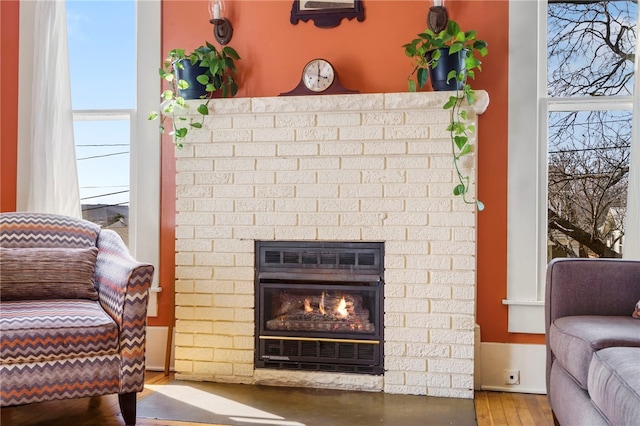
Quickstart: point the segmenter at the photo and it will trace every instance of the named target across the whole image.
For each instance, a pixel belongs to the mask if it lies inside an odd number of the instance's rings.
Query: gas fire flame
[[[333,314],[340,318],[345,318],[349,316],[349,312],[347,302],[343,296],[334,310]],[[328,314],[325,307],[325,292],[323,292],[321,296],[318,308],[318,312],[324,315]],[[314,312],[314,308],[311,304],[310,299],[306,298],[304,300],[304,311],[310,313]]]
[[[340,318],[344,318],[348,316],[347,306],[346,301],[344,297],[342,297],[336,309],[336,313],[338,314]]]

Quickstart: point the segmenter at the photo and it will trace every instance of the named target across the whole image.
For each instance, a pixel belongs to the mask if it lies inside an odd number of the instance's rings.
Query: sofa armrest
[[[583,315],[622,316],[631,316],[635,305],[640,299],[640,261],[632,260],[599,258],[595,259],[579,258],[555,258],[548,264],[546,278],[545,309],[545,327],[547,338],[546,380],[547,384],[547,396],[551,393],[549,388],[550,372],[554,357],[550,349],[548,339],[550,327],[554,320],[561,317]]]
[[[120,331],[121,368],[124,373],[120,393],[136,392],[142,390],[144,379],[146,327],[146,321],[149,290],[153,278],[154,268],[151,264],[136,261],[130,254],[124,243],[118,234],[111,230],[101,230],[97,244],[99,250],[96,263],[95,278],[100,302],[104,310],[114,319]]]
[[[636,302],[640,299],[640,261],[633,260],[613,259],[558,258],[551,261],[547,268],[545,302],[545,322],[547,327],[557,318],[566,316],[585,315],[617,315],[624,316],[631,315]]]

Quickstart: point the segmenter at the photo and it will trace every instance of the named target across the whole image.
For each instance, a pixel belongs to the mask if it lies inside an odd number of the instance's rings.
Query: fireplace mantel
[[[473,398],[476,259],[476,207],[453,195],[454,174],[447,128],[450,111],[442,109],[451,92],[422,92],[223,99],[211,99],[203,128],[191,130],[182,149],[176,151],[177,214],[176,219],[176,310],[175,365],[177,378],[240,383],[323,387],[451,397]],[[384,333],[384,375],[372,375],[254,369],[254,245],[256,240],[347,241],[376,241],[385,242]],[[468,108],[470,121],[475,123],[490,103],[486,91],[476,91],[477,102]],[[475,155],[470,155],[463,165],[475,185]],[[199,101],[188,101],[194,111]]]
[[[439,92],[393,93],[362,94],[328,95],[290,96],[214,99],[210,101],[209,110],[212,117],[217,114],[251,113],[255,114],[307,112],[349,112],[390,110],[431,109],[440,109],[455,92]],[[476,102],[470,107],[477,116],[484,113],[489,104],[489,97],[487,92],[482,90],[476,90]],[[198,100],[190,100],[186,103],[195,110],[202,102]]]

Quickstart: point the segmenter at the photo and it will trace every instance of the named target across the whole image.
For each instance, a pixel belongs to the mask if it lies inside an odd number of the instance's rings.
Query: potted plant
[[[469,106],[475,103],[475,93],[468,81],[468,77],[475,78],[475,69],[481,70],[481,62],[478,56],[484,57],[488,52],[486,41],[476,39],[476,31],[463,32],[455,21],[449,20],[445,29],[436,34],[428,28],[420,34],[412,42],[404,45],[405,54],[414,60],[414,68],[408,79],[409,91],[413,92],[424,87],[430,75],[434,90],[451,90],[455,92],[442,107],[450,110],[450,122],[447,128],[450,134],[454,167],[456,171],[458,182],[453,190],[454,194],[462,196],[465,203],[475,203],[480,211],[485,207],[479,200],[473,201],[467,199],[467,194],[469,190],[470,177],[461,173],[457,160],[473,151],[473,147],[469,142],[469,137],[475,130],[474,126],[467,123],[467,113],[463,106],[465,100]],[[412,80],[415,74],[416,80]]]
[[[190,128],[201,128],[205,117],[208,113],[208,103],[218,90],[222,97],[232,97],[237,94],[238,86],[235,80],[237,73],[235,61],[241,58],[232,47],[226,46],[219,50],[207,41],[204,46],[199,46],[188,54],[182,49],[174,49],[169,52],[168,56],[159,72],[161,78],[169,83],[169,88],[161,93],[160,113],[153,111],[147,119],[153,120],[161,116],[160,127],[162,133],[165,129],[165,119],[170,118],[175,145],[179,148],[183,147],[182,143]],[[201,116],[201,121],[194,121],[193,118],[188,118],[190,107],[185,101],[189,99],[202,99],[207,101],[198,106],[197,111]]]

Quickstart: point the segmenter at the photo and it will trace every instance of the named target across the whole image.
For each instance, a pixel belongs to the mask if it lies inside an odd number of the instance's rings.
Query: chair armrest
[[[99,300],[103,308],[114,320],[118,326],[120,331],[121,370],[126,372],[120,393],[135,392],[142,390],[144,379],[144,370],[147,308],[149,295],[149,290],[153,278],[154,268],[151,264],[139,262],[132,257],[119,235],[113,231],[102,229],[99,235],[97,244],[98,250],[95,273],[96,286],[99,294]]]

